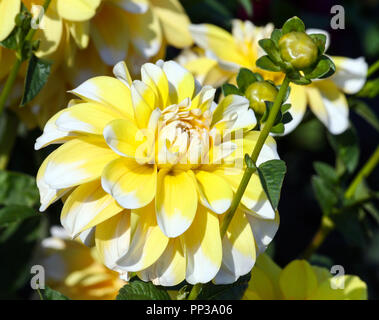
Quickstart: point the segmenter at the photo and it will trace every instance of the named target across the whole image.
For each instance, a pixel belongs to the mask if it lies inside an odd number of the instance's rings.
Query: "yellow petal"
[[[265,270],[255,266],[251,273],[251,278],[249,282],[248,287],[246,290],[242,299],[245,300],[274,300],[279,298],[275,294],[272,281],[271,280],[266,273]]]
[[[83,21],[91,19],[95,14],[97,9],[101,2],[101,0],[57,0],[57,10],[60,16],[69,21]]]
[[[147,128],[150,118],[152,112],[155,108],[155,94],[152,88],[147,85],[141,81],[135,80],[131,87],[131,93],[133,105],[134,110],[137,124],[141,128]]]
[[[119,113],[122,117],[126,117],[130,119],[134,119],[134,114],[131,99],[130,89],[121,81],[115,78],[104,76],[100,76],[89,79],[73,90],[71,92],[83,99],[89,102],[97,102],[107,107],[112,108]]]
[[[109,1],[120,8],[132,13],[139,14],[145,13],[149,7],[149,0],[107,0]]]
[[[21,5],[21,1],[19,0],[0,0],[0,41],[2,41],[6,38],[7,38],[14,28],[15,26],[15,18],[20,11]]]
[[[70,234],[73,238],[77,237],[79,233],[96,225],[110,218],[123,210],[123,208],[119,206],[113,198],[102,189],[100,180],[96,180],[79,186],[68,197],[64,204],[61,215],[61,222],[64,227]]]
[[[222,255],[222,248],[218,216],[202,206],[199,206],[194,220],[188,231],[184,233],[183,238],[185,249],[187,262],[186,281],[192,284],[209,282],[211,280],[215,277],[221,265]]]
[[[151,1],[154,13],[158,15],[160,21],[163,28],[165,38],[170,45],[181,48],[189,46],[193,43],[192,37],[188,29],[190,21],[179,1],[175,0],[153,0]]]
[[[117,267],[125,271],[135,272],[140,271],[149,267],[158,260],[165,250],[169,240],[162,232],[157,224],[154,207],[154,203],[152,203],[147,206],[139,209],[132,210],[131,215],[131,221],[135,220],[135,230],[132,234],[132,237],[129,249],[127,253],[117,261]],[[132,224],[132,231],[133,229],[133,222]]]
[[[316,291],[317,287],[317,279],[316,275],[307,261],[303,260],[294,260],[284,268],[281,274],[280,273],[279,283],[281,291],[285,299],[290,300],[305,300],[312,294]]]
[[[229,209],[233,196],[233,192],[231,188],[227,182],[223,179],[215,174],[205,171],[199,171],[195,173],[196,178],[201,201],[203,205],[207,207],[216,213],[220,214],[224,212]]]
[[[166,106],[169,93],[169,87],[167,78],[165,74],[162,69],[158,66],[154,64],[150,63],[145,63],[141,68],[141,77],[143,82],[154,90],[157,98],[157,106],[161,109],[165,108]]]
[[[303,86],[291,84],[290,88],[291,88],[289,99],[289,103],[291,103],[291,107],[289,111],[293,119],[288,123],[284,125],[285,128],[284,135],[289,133],[293,131],[301,122],[306,111],[307,101],[306,88]]]
[[[96,248],[102,261],[108,268],[115,269],[117,260],[126,254],[129,248],[131,232],[130,223],[130,212],[124,211],[96,226],[95,237]]]
[[[127,21],[128,18],[123,10],[105,2],[101,9],[92,22],[91,29],[91,36],[94,42],[95,46],[104,62],[109,65],[112,66],[126,58],[128,51],[130,30]]]
[[[179,236],[189,228],[196,214],[197,204],[198,199],[197,196],[196,183],[193,178],[189,173],[182,171],[168,171],[162,168],[158,173],[158,179],[156,199],[156,207],[158,224],[166,235],[173,238]]]
[[[88,21],[84,21],[86,22],[68,22],[70,33],[74,39],[76,44],[79,48],[79,49],[83,49],[87,48],[89,41],[89,35],[90,25]]]
[[[152,281],[154,285],[169,286],[174,286],[180,283],[185,279],[186,267],[186,261],[179,237],[174,239],[170,239],[166,249],[159,259],[150,267],[142,271],[138,274],[141,279],[145,281]]]
[[[155,166],[151,165],[139,165],[134,159],[120,158],[109,163],[105,168],[102,174],[102,183],[103,189],[111,195],[123,208],[133,209],[140,208],[147,205],[154,199],[156,191],[157,170]]]

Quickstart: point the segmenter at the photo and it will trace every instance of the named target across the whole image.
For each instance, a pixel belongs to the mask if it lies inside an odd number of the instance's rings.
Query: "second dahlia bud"
[[[265,101],[269,101],[273,102],[275,99],[278,92],[277,88],[268,82],[264,81],[258,81],[251,84],[246,90],[245,95],[250,102],[250,106],[255,112],[259,114],[263,114],[266,110],[266,106]]]
[[[294,31],[285,34],[280,38],[278,43],[281,57],[285,61],[290,63],[294,68],[298,70],[302,70],[313,65],[316,61],[318,56],[318,50],[317,46],[314,42],[310,36],[303,32]]]

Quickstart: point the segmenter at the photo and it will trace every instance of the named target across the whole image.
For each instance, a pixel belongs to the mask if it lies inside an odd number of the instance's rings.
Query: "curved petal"
[[[231,62],[238,65],[245,65],[245,60],[243,56],[242,56],[238,47],[232,35],[226,31],[221,28],[214,25],[206,24],[201,24],[197,25],[190,25],[189,29],[192,35],[194,40],[197,45],[205,50],[211,51],[219,60],[227,62]],[[225,50],[226,47],[229,50]]]
[[[229,271],[230,273],[234,275],[235,280],[244,275],[250,272],[255,263],[256,256],[254,236],[246,215],[241,209],[237,209],[237,210],[222,241],[223,253],[222,262]],[[216,284],[225,284],[230,282],[221,275],[223,274],[217,274],[215,281]]]
[[[149,0],[108,0],[111,2],[115,5],[122,9],[123,9],[131,13],[137,14],[141,14],[146,12],[149,7]]]
[[[124,211],[96,226],[95,236],[95,240],[97,251],[99,254],[101,260],[109,269],[116,269],[116,261],[127,253],[130,243],[131,232],[130,219],[130,212]]]
[[[66,132],[78,132],[94,134],[98,135],[102,135],[105,127],[108,123],[115,119],[119,118],[119,114],[113,109],[97,103],[80,103],[64,110],[59,116],[56,120],[55,123],[59,130]]]
[[[362,57],[354,59],[343,57],[331,57],[336,66],[336,72],[331,78],[332,81],[347,94],[354,94],[361,90],[365,83],[367,78],[368,65],[363,56]]]
[[[233,192],[231,188],[226,181],[217,175],[206,171],[199,171],[195,173],[198,188],[200,196],[200,200],[203,205],[211,210],[216,213],[220,214],[225,212],[230,207],[233,196]]]
[[[83,231],[99,224],[117,214],[124,209],[118,205],[115,200],[102,189],[100,180],[95,180],[95,181],[80,185],[70,194],[64,204],[61,215],[61,222],[64,228],[68,231],[72,238],[76,237]]]
[[[133,226],[133,221],[135,221],[135,231],[132,226],[132,236],[128,252],[117,261],[117,267],[122,270],[126,271],[135,272],[143,270],[149,267],[159,259],[167,247],[169,240],[162,232],[157,224],[155,215],[154,204],[152,203],[145,207],[131,211],[131,220]]]
[[[343,94],[331,80],[323,80],[325,81],[320,81],[311,86],[307,86],[307,92],[311,109],[314,114],[320,119],[332,134],[340,134],[348,128],[349,124],[349,113],[348,106],[345,95]]]
[[[185,249],[187,265],[186,276],[186,281],[192,284],[208,282],[214,278],[220,268],[222,259],[222,246],[220,233],[218,216],[204,207],[199,206],[196,216],[190,228],[186,231],[182,237]]]
[[[158,223],[161,229],[167,237],[173,238],[179,236],[189,228],[192,223],[196,213],[198,199],[195,180],[189,173],[182,171],[169,171],[162,168],[158,173],[157,191],[156,198],[156,210]]]
[[[132,79],[130,73],[126,64],[124,61],[120,61],[115,65],[113,69],[113,73],[117,79],[118,79],[128,86],[129,87],[130,87],[132,83]]]
[[[46,169],[41,177],[47,185],[54,189],[62,189],[67,188],[88,182],[99,178],[105,166],[113,160],[120,157],[111,150],[99,139],[82,137],[67,142],[56,150],[45,160],[46,164]]]
[[[106,76],[100,76],[89,79],[70,92],[78,96],[88,102],[96,102],[102,104],[107,107],[112,108],[122,116],[130,119],[134,119],[134,114],[131,99],[130,89],[121,81],[115,78]]]
[[[91,36],[96,48],[104,62],[108,65],[112,66],[126,58],[128,52],[130,31],[125,12],[114,6],[105,2],[101,9],[92,22],[91,29]]]
[[[57,10],[59,15],[65,19],[69,21],[83,21],[91,19],[95,14],[97,9],[101,2],[101,0],[57,0]]]
[[[152,88],[147,85],[141,81],[135,80],[131,86],[131,93],[134,111],[137,124],[141,128],[147,128],[150,118],[152,112],[155,108],[155,94]]]
[[[0,41],[2,41],[7,38],[14,28],[15,26],[15,19],[17,15],[20,11],[21,5],[21,1],[19,0],[1,0],[0,3]]]
[[[102,174],[101,182],[104,190],[108,193],[123,207],[129,209],[133,209],[140,208],[147,205],[154,199],[156,192],[157,170],[155,166],[149,165],[140,165],[133,159],[121,158],[113,161],[106,166]]]
[[[144,281],[152,281],[154,285],[169,286],[174,286],[180,283],[185,279],[186,269],[186,261],[179,237],[174,239],[170,239],[165,251],[157,261],[153,265],[146,269],[142,271],[138,274],[140,278]]]
[[[283,135],[285,135],[293,131],[301,122],[306,111],[307,101],[306,91],[307,89],[303,86],[291,84],[290,88],[291,88],[289,99],[289,103],[291,103],[291,108],[288,110],[292,117],[292,120],[288,123],[284,124],[285,129]]]
[[[195,81],[192,74],[187,70],[174,61],[169,61],[164,63],[162,68],[168,80],[169,86],[169,100],[168,105],[177,104],[188,98],[192,99],[194,93],[195,87]]]
[[[138,128],[134,122],[127,119],[117,119],[109,123],[104,129],[103,134],[106,142],[111,149],[118,154],[122,156],[134,158],[141,164],[146,163],[149,158],[151,154],[150,149],[150,145],[148,144],[149,132],[146,132]]]
[[[141,78],[144,83],[153,89],[156,95],[157,99],[157,106],[162,110],[166,106],[169,93],[169,87],[167,78],[161,67],[160,67],[155,64],[149,63],[145,63],[141,68]]]
[[[189,46],[193,43],[192,37],[188,29],[190,21],[183,8],[178,0],[151,0],[152,5],[154,13],[158,16],[163,29],[164,34],[165,38],[169,44],[176,47],[181,48]]]
[[[221,131],[225,131],[230,132],[235,131],[239,129],[248,130],[254,128],[257,122],[254,112],[249,106],[249,101],[244,97],[237,95],[228,95],[227,97],[223,98],[219,104],[214,111],[211,126]]]
[[[131,42],[132,42],[133,46],[143,58],[148,59],[152,57],[158,53],[161,47],[162,43],[162,30],[158,18],[154,13],[151,8],[148,8],[146,12],[142,14],[133,14],[125,12],[126,17],[127,15],[126,22],[128,23]]]
[[[263,219],[252,214],[248,214],[246,215],[251,227],[254,237],[257,248],[258,254],[260,254],[265,251],[267,247],[273,239],[279,227],[280,220],[278,212],[275,213],[275,218],[271,220],[269,219]]]
[[[88,20],[83,22],[67,22],[69,27],[70,33],[79,49],[83,49],[87,48],[89,41],[90,24]]]

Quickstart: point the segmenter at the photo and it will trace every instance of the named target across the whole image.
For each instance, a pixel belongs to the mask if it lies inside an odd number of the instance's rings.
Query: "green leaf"
[[[284,34],[295,31],[300,32],[305,32],[305,26],[302,20],[299,18],[295,16],[286,21],[284,24],[282,28],[282,33]]]
[[[311,83],[312,83],[312,81],[304,77],[301,77],[297,79],[295,78],[290,78],[293,83],[300,85],[307,85]]]
[[[2,225],[15,222],[26,219],[26,218],[35,217],[38,215],[35,210],[29,207],[20,205],[10,205],[12,206],[7,206],[0,209],[0,225]]]
[[[30,59],[26,76],[25,81],[23,98],[21,104],[23,107],[27,103],[31,101],[41,90],[45,84],[49,76],[51,67],[51,63],[47,61],[38,58],[34,55],[32,55],[31,59]]]
[[[35,178],[28,175],[16,172],[2,171],[0,169],[0,204],[5,206],[12,205],[22,205],[31,207],[38,203],[39,199],[39,194],[38,189],[36,185]]]
[[[43,299],[46,300],[71,300],[65,296],[61,293],[57,291],[50,288],[51,287],[46,286],[45,289],[41,290],[40,289]]]
[[[269,57],[269,56],[266,55],[261,57],[256,61],[256,66],[264,70],[275,72],[277,72],[281,71],[281,68],[274,63]]]
[[[333,63],[330,59],[325,56],[322,56],[319,60],[316,66],[309,73],[305,73],[306,78],[309,79],[319,79],[323,78],[327,75],[330,76],[330,69],[334,70],[332,65]]]
[[[354,102],[351,103],[352,109],[365,120],[374,128],[378,131],[379,131],[379,120],[377,116],[366,103],[360,100],[354,99],[356,100],[349,100]],[[378,84],[378,89],[379,87],[379,82]]]
[[[339,135],[333,135],[328,132],[328,139],[334,150],[336,154],[338,159],[343,163],[349,173],[352,173],[358,165],[360,150],[359,152],[358,138],[355,130],[352,126],[343,133]]]
[[[287,112],[283,114],[282,119],[283,120],[281,120],[283,124],[286,124],[292,121],[293,119],[292,115],[288,112]]]
[[[257,79],[254,73],[250,70],[245,68],[241,68],[237,76],[237,82],[239,89],[241,92],[245,92],[249,85],[257,81]]]
[[[258,171],[261,183],[266,194],[274,210],[276,210],[279,202],[281,189],[286,171],[286,166],[284,160],[270,160],[263,163],[258,167]]]
[[[240,278],[232,284],[228,285],[215,285],[211,282],[203,285],[202,289],[198,297],[198,300],[240,300],[243,296],[248,286],[248,283],[250,279],[250,274],[248,274]]]
[[[261,48],[266,52],[269,57],[274,63],[278,63],[282,60],[279,53],[278,49],[274,41],[270,39],[262,39],[258,41],[258,42]]]
[[[338,202],[338,198],[335,193],[335,189],[331,187],[321,178],[317,176],[313,176],[312,179],[312,186],[317,200],[321,208],[324,215],[329,215],[332,210],[337,203]]]
[[[313,40],[317,46],[320,55],[324,53],[325,49],[326,39],[326,35],[324,34],[309,34],[309,35]]]
[[[320,178],[321,178],[326,182],[332,185],[334,185],[338,184],[339,178],[334,168],[328,164],[321,162],[315,162],[313,165],[315,170]]]
[[[280,122],[280,123],[277,124],[271,128],[270,132],[276,134],[283,134],[285,130],[284,124]]]
[[[167,291],[156,286],[155,286],[150,282],[145,282],[138,280],[133,280],[128,284],[121,288],[118,295],[116,299],[119,300],[170,300],[170,296],[168,295]]]
[[[281,38],[282,34],[282,33],[281,29],[274,29],[274,30],[271,34],[270,38],[276,45],[277,47],[278,45],[279,39]]]
[[[14,28],[7,38],[0,42],[0,45],[5,48],[12,50],[16,50],[18,47],[18,36],[19,32],[17,28],[18,27]]]
[[[366,82],[363,88],[358,92],[357,96],[362,97],[371,98],[375,98],[378,94],[379,96],[379,78],[371,80],[370,80]]]
[[[222,92],[224,96],[227,96],[233,94],[238,95],[242,95],[242,94],[239,89],[235,86],[227,83],[227,84],[222,85]]]

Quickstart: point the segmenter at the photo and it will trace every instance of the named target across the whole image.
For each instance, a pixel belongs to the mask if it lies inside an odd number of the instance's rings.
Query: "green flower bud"
[[[283,35],[279,40],[278,44],[279,46],[280,54],[283,60],[290,63],[294,68],[298,70],[302,70],[312,65],[316,62],[318,55],[318,49],[316,44],[315,44],[310,36],[303,32],[294,31]]]
[[[251,84],[246,90],[245,95],[250,103],[250,107],[258,114],[263,114],[266,109],[265,101],[269,101],[273,102],[275,99],[278,92],[277,88],[268,82],[264,81],[258,81]]]

